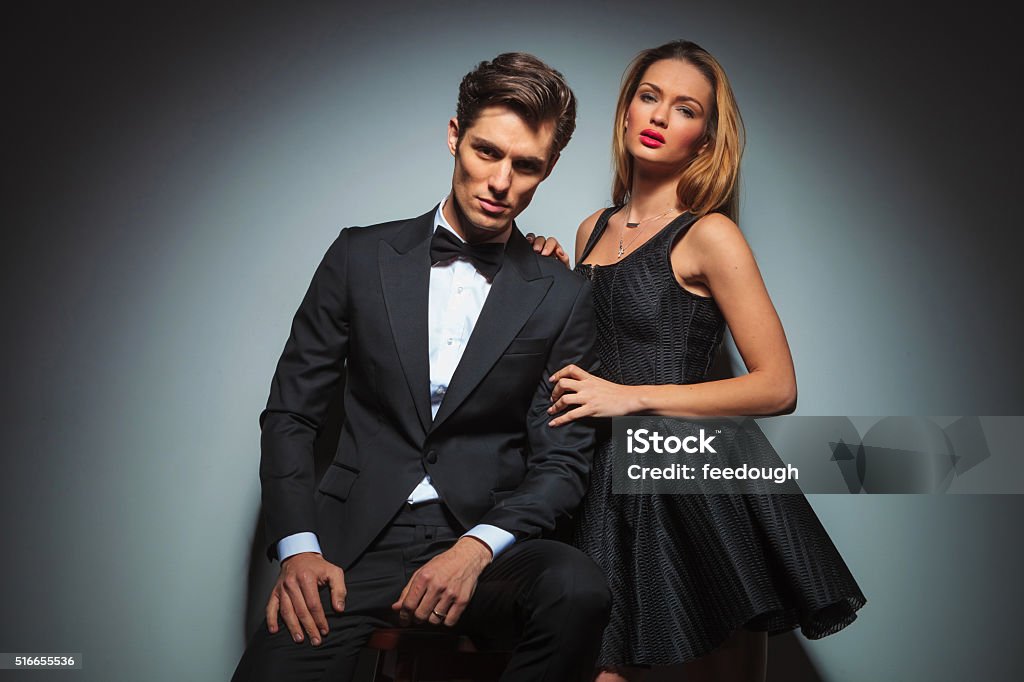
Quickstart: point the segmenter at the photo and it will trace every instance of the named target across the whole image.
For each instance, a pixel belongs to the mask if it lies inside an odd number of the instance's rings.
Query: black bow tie
[[[438,227],[433,234],[430,247],[430,253],[432,264],[457,258],[462,258],[469,261],[486,279],[491,280],[501,267],[504,252],[505,244],[495,242],[476,244],[461,241],[447,229]]]

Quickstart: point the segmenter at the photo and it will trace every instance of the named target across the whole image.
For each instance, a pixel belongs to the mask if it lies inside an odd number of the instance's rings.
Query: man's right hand
[[[346,591],[342,569],[326,560],[319,553],[303,552],[289,557],[282,562],[280,575],[274,587],[266,608],[266,619],[270,633],[275,634],[278,630],[278,614],[282,617],[295,642],[301,642],[306,632],[313,645],[320,645],[322,636],[328,633],[329,629],[319,595],[319,587],[328,584],[331,592],[331,601],[334,608],[339,613],[344,610]]]

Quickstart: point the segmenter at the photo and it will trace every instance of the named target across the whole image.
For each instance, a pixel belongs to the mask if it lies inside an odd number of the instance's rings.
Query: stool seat
[[[377,628],[366,645],[378,653],[373,682],[497,682],[511,655],[509,651],[480,651],[469,637],[452,633],[439,628]]]

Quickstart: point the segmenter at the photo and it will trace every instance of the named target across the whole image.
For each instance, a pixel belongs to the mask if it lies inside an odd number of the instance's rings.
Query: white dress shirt
[[[428,303],[428,324],[431,412],[435,418],[488,295],[491,284],[471,263],[460,258],[432,265],[430,273]],[[477,524],[465,534],[475,537],[487,545],[495,558],[514,542],[514,536],[507,531],[487,524]],[[278,555],[280,561],[300,552],[322,553],[316,536],[313,532],[301,532],[284,538],[278,542]],[[408,496],[408,503],[415,504],[438,499],[439,495],[431,482],[429,475],[425,475]],[[462,241],[445,218],[443,212],[445,200],[441,200],[435,215],[436,229],[446,229]]]

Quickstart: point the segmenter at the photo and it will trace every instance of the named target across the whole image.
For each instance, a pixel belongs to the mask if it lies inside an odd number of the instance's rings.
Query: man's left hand
[[[425,622],[455,626],[474,593],[479,575],[492,559],[490,549],[480,541],[471,537],[462,537],[451,548],[432,559],[415,572],[399,598],[391,607],[398,612],[401,625],[408,625],[413,621],[421,624]]]

